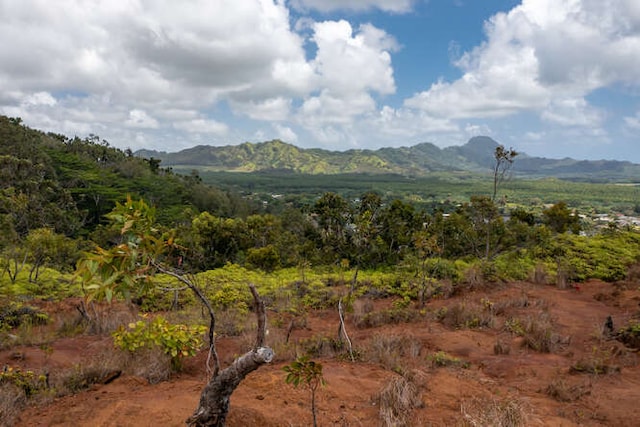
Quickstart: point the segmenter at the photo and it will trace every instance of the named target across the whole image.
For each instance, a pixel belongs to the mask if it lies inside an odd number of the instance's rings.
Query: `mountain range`
[[[494,151],[500,144],[488,136],[472,137],[465,145],[442,148],[427,142],[408,147],[374,149],[354,149],[343,151],[332,151],[321,149],[305,149],[277,140],[258,143],[243,143],[239,145],[219,146],[202,145],[172,153],[149,150],[139,150],[134,154],[141,157],[159,159],[163,167],[212,171],[259,172],[278,170],[309,174],[341,174],[345,173],[398,174],[409,176],[423,176],[433,172],[453,172],[462,171],[480,173],[490,172],[495,162]],[[640,177],[640,165],[626,161],[600,160],[553,159],[529,156],[520,152],[515,160],[512,168],[514,175],[527,178],[553,177],[576,180],[595,181],[634,181]]]

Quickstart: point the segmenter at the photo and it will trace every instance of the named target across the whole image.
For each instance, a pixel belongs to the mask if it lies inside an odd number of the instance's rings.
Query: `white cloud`
[[[440,81],[405,101],[407,107],[420,109],[434,115],[450,118],[502,117],[524,111],[538,111],[544,119],[558,124],[592,126],[602,121],[602,115],[583,100],[591,91],[616,83],[637,85],[640,80],[640,15],[638,3],[632,0],[616,1],[572,0],[523,0],[522,4],[507,13],[498,13],[485,23],[486,42],[461,56],[454,64],[463,72],[462,77],[452,82]],[[570,113],[570,107],[578,108],[578,112]]]
[[[606,123],[612,116],[589,102],[591,92],[613,85],[636,95],[640,80],[640,2],[636,0],[525,0],[509,12],[496,14],[485,22],[485,42],[461,54],[459,45],[450,43],[451,62],[460,72],[459,79],[428,80],[415,94],[398,106],[392,57],[402,46],[384,27],[384,18],[372,25],[358,20],[357,12],[408,13],[420,0],[227,0],[152,1],[64,0],[49,2],[38,0],[0,0],[0,40],[11,41],[0,45],[0,113],[23,118],[28,125],[69,135],[98,134],[118,146],[186,147],[198,143],[236,143],[255,135],[335,148],[401,145],[424,141],[459,144],[470,135],[492,132],[497,135],[543,134],[548,138],[584,137],[598,144],[612,137]],[[620,108],[627,134],[640,127],[639,114]],[[509,129],[505,117],[519,122],[533,121],[533,128]],[[345,11],[350,20],[330,20],[316,11],[335,13]]]
[[[355,34],[349,22],[343,20],[319,22],[315,24],[313,38],[318,48],[317,54],[313,62],[315,68],[321,79],[320,85],[337,92],[352,93],[367,90],[373,90],[383,94],[393,93],[395,89],[391,59],[389,51],[395,50],[398,46],[394,39],[383,31],[369,24],[361,25]]]
[[[412,7],[415,2],[414,0],[292,0],[291,3],[294,8],[305,11],[306,10],[313,9],[322,12],[329,12],[339,10],[365,11],[373,9],[378,9],[389,12],[400,13],[405,13],[411,11]]]
[[[464,132],[466,135],[466,139],[468,139],[477,136],[489,136],[493,134],[491,128],[486,124],[475,124],[467,123],[464,128]]]
[[[298,136],[295,131],[293,131],[290,127],[281,125],[275,122],[272,126],[276,134],[276,138],[288,143],[296,143],[298,140]]]
[[[187,5],[170,1],[139,2],[63,0],[55,3],[26,0],[18,2],[1,1],[0,39],[12,41],[0,46],[0,93],[20,93],[18,100],[2,96],[0,108],[34,118],[33,103],[39,103],[41,118],[28,124],[43,124],[45,115],[50,122],[59,121],[60,111],[79,111],[87,105],[87,97],[91,98],[91,117],[85,115],[86,125],[96,132],[103,126],[131,126],[157,128],[160,123],[147,120],[140,112],[157,117],[171,117],[175,111],[198,111],[225,100],[235,105],[240,112],[259,118],[284,117],[291,97],[306,95],[312,88],[314,73],[305,56],[302,38],[289,28],[289,11],[282,1],[263,0],[223,1],[193,0]],[[218,122],[196,122],[208,132],[219,133],[222,127]],[[47,100],[32,94],[49,93]],[[171,127],[171,122],[162,124]]]
[[[635,131],[640,130],[640,111],[639,111],[633,116],[628,116],[624,117],[624,121],[628,129],[633,130]]]
[[[314,23],[313,39],[317,46],[317,53],[312,63],[316,71],[318,84],[321,89],[317,95],[307,97],[298,112],[298,121],[323,142],[335,137],[343,141],[355,139],[347,129],[340,129],[335,126],[351,126],[355,120],[376,111],[377,105],[371,93],[376,92],[383,95],[395,92],[395,84],[390,52],[398,48],[397,42],[383,31],[369,24],[360,26],[356,32],[346,20]],[[322,127],[333,125],[330,130]]]
[[[22,102],[22,105],[27,107],[44,106],[53,106],[57,104],[56,100],[50,93],[46,92],[38,92],[25,96]]]
[[[284,120],[289,117],[291,105],[291,99],[289,98],[278,97],[269,99],[254,101],[256,100],[250,100],[246,102],[236,101],[232,101],[231,105],[234,111],[246,115],[252,119],[269,121],[280,120]]]
[[[588,128],[596,128],[600,126],[604,120],[604,116],[603,112],[589,105],[584,98],[570,98],[566,99],[554,99],[542,113],[541,118],[546,121],[565,126],[578,126]]]
[[[137,128],[147,128],[154,129],[158,128],[158,121],[150,116],[143,110],[134,109],[129,112],[129,118],[125,123],[128,127]]]
[[[189,121],[177,122],[172,125],[176,129],[185,131],[190,133],[211,134],[219,136],[226,135],[229,129],[226,124],[214,120],[206,119],[194,119]]]

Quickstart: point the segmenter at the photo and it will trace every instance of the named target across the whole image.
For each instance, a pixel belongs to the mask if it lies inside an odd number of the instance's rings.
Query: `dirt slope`
[[[526,418],[522,425],[542,426],[640,426],[640,371],[637,352],[601,334],[606,316],[612,316],[617,329],[638,315],[640,292],[637,284],[607,284],[594,281],[579,285],[578,289],[559,290],[554,287],[522,283],[495,286],[451,298],[431,301],[416,321],[357,329],[355,314],[349,317],[347,327],[361,360],[354,363],[343,357],[320,356],[327,384],[318,394],[318,419],[321,426],[374,426],[380,424],[378,393],[399,371],[408,372],[419,388],[422,405],[410,411],[408,426],[452,426],[479,420],[482,410],[514,404]],[[92,386],[88,391],[54,399],[47,404],[28,408],[22,413],[18,426],[182,426],[195,407],[206,378],[202,354],[187,364],[185,372],[153,386],[141,378],[125,375],[108,384]],[[283,360],[250,374],[232,396],[228,426],[311,426],[308,391],[295,389],[284,383]],[[47,357],[40,347],[13,348],[0,353],[0,363],[36,370],[46,365],[49,369],[65,369],[96,355],[109,345],[108,337],[79,336],[54,341]],[[510,332],[504,323],[516,319],[550,320],[553,325],[554,347],[550,353],[538,352],[525,345],[524,338]],[[436,320],[434,313],[465,304],[483,306],[491,316],[492,326],[471,329],[450,327]],[[301,344],[321,335],[335,337],[338,327],[337,314],[332,312],[310,313],[305,327],[293,331],[291,339]],[[227,361],[241,352],[244,337],[222,339],[219,350]],[[436,368],[431,358],[441,351],[466,363]],[[405,349],[374,350],[375,345],[393,338],[405,339]],[[576,373],[578,366],[604,366],[610,373]],[[377,310],[389,306],[390,301],[373,301]]]

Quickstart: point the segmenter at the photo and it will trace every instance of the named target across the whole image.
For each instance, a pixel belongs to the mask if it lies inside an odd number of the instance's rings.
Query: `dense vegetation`
[[[300,207],[313,204],[322,193],[331,192],[338,194],[348,200],[356,200],[369,191],[377,192],[386,204],[398,199],[430,212],[441,210],[447,213],[454,211],[461,204],[468,201],[472,195],[492,193],[489,173],[484,174],[463,172],[433,173],[428,176],[412,178],[393,174],[362,174],[316,175],[277,171],[245,173],[200,171],[199,174],[204,182],[232,192],[241,193],[247,198],[259,201],[271,211],[277,211],[288,204]],[[499,201],[509,206],[523,206],[540,214],[545,205],[564,201],[571,207],[584,214],[609,213],[617,212],[632,215],[640,215],[640,185],[606,183],[598,184],[563,180],[555,178],[533,179],[513,178],[502,185],[498,194]],[[521,167],[517,159],[514,169]]]
[[[638,233],[629,228],[620,229],[612,222],[605,236],[577,213],[576,206],[591,205],[592,212],[615,207],[637,212],[637,187],[564,182],[556,180],[529,181],[513,180],[501,187],[496,201],[485,194],[492,194],[489,177],[464,175],[409,179],[394,175],[347,175],[340,180],[325,176],[310,176],[275,173],[260,175],[221,174],[204,175],[207,182],[215,181],[223,190],[205,184],[196,173],[182,176],[160,167],[158,159],[140,159],[93,136],[83,140],[32,130],[22,125],[20,119],[0,117],[0,153],[1,171],[0,216],[3,283],[15,283],[21,270],[29,271],[28,282],[37,283],[41,268],[72,271],[83,250],[117,244],[117,232],[106,226],[106,214],[127,197],[142,199],[156,210],[157,227],[174,234],[183,251],[178,255],[181,268],[194,272],[213,270],[231,263],[265,271],[304,266],[352,267],[358,270],[405,267],[418,276],[459,281],[467,267],[478,263],[488,279],[523,279],[538,266],[554,274],[564,268],[575,280],[593,276],[612,281],[624,277],[626,267],[638,258]],[[237,196],[235,190],[243,190],[244,197]]]

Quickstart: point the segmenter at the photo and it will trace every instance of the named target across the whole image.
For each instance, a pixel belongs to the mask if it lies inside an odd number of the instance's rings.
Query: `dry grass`
[[[436,314],[437,319],[444,325],[448,327],[457,329],[472,328],[493,327],[495,323],[495,317],[491,310],[488,310],[484,307],[478,304],[469,302],[461,302],[449,307],[445,307],[439,310]]]
[[[422,407],[423,405],[419,389],[414,381],[406,376],[400,375],[391,378],[380,392],[376,398],[379,408],[379,416],[382,426],[391,426],[396,427],[411,426],[410,417],[412,409]]]
[[[550,316],[547,312],[543,312],[535,316],[529,316],[523,319],[517,318],[512,318],[505,321],[505,329],[524,338],[523,345],[537,352],[544,353],[555,353],[570,342],[570,337],[563,337],[555,332],[553,322]]]
[[[392,336],[379,334],[375,334],[367,344],[365,348],[360,350],[365,361],[373,363],[377,363],[388,369],[398,372],[402,372],[406,362],[417,359],[420,355],[423,346],[422,342],[411,336]]]
[[[618,373],[621,369],[619,365],[615,363],[615,356],[609,348],[602,348],[598,346],[594,346],[590,354],[582,358],[572,365],[570,369],[570,373],[584,373],[597,375]]]
[[[509,427],[526,426],[528,421],[528,407],[521,401],[515,398],[508,398],[500,400],[493,398],[473,398],[465,400],[461,403],[461,412],[463,416],[465,426],[482,427],[490,426],[495,427]]]
[[[545,391],[547,395],[560,402],[572,402],[578,400],[583,396],[590,393],[588,386],[582,385],[570,385],[562,378],[556,378],[548,385]]]
[[[157,348],[141,349],[133,353],[125,352],[116,349],[110,348],[104,350],[98,355],[89,360],[77,364],[71,368],[61,371],[52,372],[51,379],[51,384],[55,389],[58,395],[74,394],[89,388],[94,384],[106,384],[117,378],[122,374],[132,375],[146,379],[151,385],[167,380],[174,371],[171,361],[171,357]]]
[[[10,427],[14,426],[21,411],[27,403],[27,399],[24,392],[19,388],[12,384],[0,384],[0,427]]]
[[[106,335],[116,330],[122,325],[126,325],[132,322],[139,320],[136,308],[131,305],[121,304],[108,304],[104,303],[100,304],[93,302],[86,305],[81,304],[78,309],[83,312],[87,323],[86,332],[90,334],[102,335]]]
[[[323,335],[315,335],[310,338],[299,341],[299,346],[303,353],[315,358],[332,358],[344,354],[346,350],[344,344],[335,338],[331,338]]]
[[[473,265],[469,267],[464,271],[464,281],[467,286],[472,289],[479,288],[486,284],[485,278],[482,270],[479,265]]]
[[[495,356],[496,355],[506,355],[510,354],[511,348],[508,342],[505,342],[505,341],[501,339],[497,339],[495,344],[493,348]]]
[[[421,316],[419,311],[408,307],[394,307],[386,309],[363,313],[354,312],[351,318],[355,327],[358,328],[373,328],[388,324],[408,323],[415,320]]]
[[[626,279],[631,282],[637,283],[640,282],[640,263],[637,263],[632,265],[628,268],[627,275]]]

